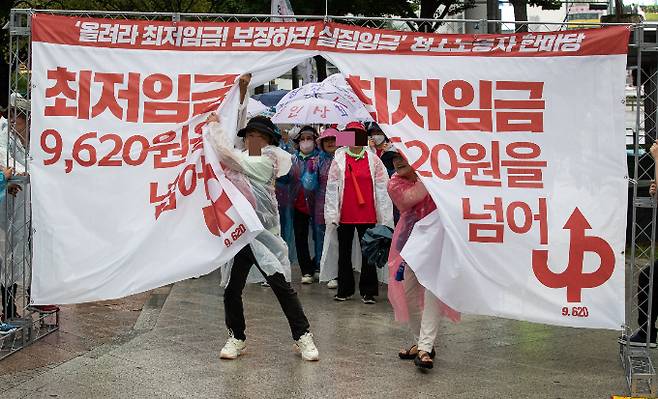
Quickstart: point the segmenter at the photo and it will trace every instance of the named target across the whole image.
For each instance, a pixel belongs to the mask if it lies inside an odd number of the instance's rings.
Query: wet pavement
[[[187,280],[166,288],[126,300],[64,308],[62,314],[62,329],[36,344],[0,362],[0,392],[2,398],[283,398],[370,398],[374,397],[421,398],[604,398],[628,392],[620,362],[616,332],[555,327],[488,317],[465,316],[459,325],[444,321],[437,342],[435,368],[427,373],[417,370],[410,361],[398,360],[397,350],[411,344],[411,337],[404,327],[395,324],[383,288],[377,305],[364,305],[359,300],[337,303],[330,299],[334,292],[316,284],[307,287],[295,283],[313,330],[321,357],[318,363],[305,362],[291,350],[293,342],[285,319],[271,290],[252,284],[245,289],[245,308],[247,319],[247,353],[236,361],[220,361],[218,354],[226,338],[223,317],[222,298],[217,273],[199,279]]]
[[[0,393],[52,368],[86,353],[93,349],[114,341],[118,339],[127,332],[131,330],[140,316],[145,301],[151,297],[151,293],[144,293],[117,300],[75,305],[61,306],[59,331],[43,338],[36,344],[26,347],[0,362]]]

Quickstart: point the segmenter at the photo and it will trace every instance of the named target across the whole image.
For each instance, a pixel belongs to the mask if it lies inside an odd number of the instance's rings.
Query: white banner
[[[194,163],[212,163],[193,143],[208,107],[195,105],[197,101],[221,105],[222,120],[234,126],[238,103],[232,86],[240,73],[253,72],[255,85],[267,81],[320,52],[337,66],[394,144],[408,157],[437,203],[439,211],[420,222],[403,254],[422,282],[451,307],[461,311],[562,325],[617,329],[624,321],[624,264],[627,188],[623,98],[628,31],[625,27],[576,31],[498,35],[446,35],[386,31],[322,22],[231,24],[80,19],[36,14],[33,20],[34,79],[32,133],[35,273],[33,294],[38,303],[80,301],[120,296],[212,270],[242,243],[221,247],[227,233],[218,238],[208,230],[201,210],[225,191],[233,204],[231,220],[253,218],[231,185],[219,177],[216,191],[190,190]],[[189,151],[173,146],[161,134],[174,129],[179,144],[188,125]],[[176,210],[162,205],[169,186],[179,174]],[[165,147],[181,163],[170,167],[156,163]]]
[[[31,168],[34,240],[33,273],[31,299],[34,304],[64,304],[122,297],[209,272],[229,260],[262,229],[255,212],[239,191],[226,179],[216,158],[201,136],[201,127],[208,112],[222,105],[222,121],[235,127],[237,115],[237,78],[248,69],[254,72],[254,82],[269,80],[306,58],[293,51],[285,55],[273,53],[239,53],[220,57],[211,52],[177,54],[173,52],[90,47],[33,41]],[[81,29],[98,28],[92,23],[82,25]]]
[[[439,207],[433,223],[417,228],[402,254],[422,283],[451,307],[467,313],[499,316],[559,325],[619,329],[624,321],[624,260],[628,185],[623,116],[626,54],[539,58],[399,55],[393,63],[388,55],[370,55],[366,61],[357,54],[330,54],[331,61],[346,75],[353,88],[365,98],[387,136],[392,139],[417,171]]]

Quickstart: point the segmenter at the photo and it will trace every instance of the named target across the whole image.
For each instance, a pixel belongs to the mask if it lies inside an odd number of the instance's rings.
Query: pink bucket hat
[[[333,128],[329,128],[324,130],[316,141],[318,145],[320,145],[322,140],[332,137],[336,138],[339,133],[339,131]]]

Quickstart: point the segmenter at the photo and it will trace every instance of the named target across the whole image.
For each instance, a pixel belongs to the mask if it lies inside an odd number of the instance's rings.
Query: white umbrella
[[[271,119],[273,123],[280,124],[280,123],[301,124],[346,124],[355,119],[351,110],[347,107],[333,101],[320,98],[308,98],[290,102],[281,107],[277,107],[277,111]]]
[[[303,86],[290,92],[283,97],[276,106],[277,111],[291,103],[312,99],[318,99],[327,100],[337,104],[348,110],[350,113],[352,120],[367,121],[373,121],[370,115],[356,95],[349,87],[339,87],[327,82],[321,82],[319,83],[311,83]]]
[[[259,101],[252,98],[248,98],[247,111],[247,118],[251,118],[258,115],[263,113],[269,110],[269,108],[265,105]]]
[[[345,88],[349,87],[349,85],[346,80],[341,73],[336,73],[329,76],[322,81],[324,83],[328,83],[338,87],[342,87]]]
[[[279,101],[276,106],[277,108],[284,106],[290,102],[308,98],[320,98],[333,100],[337,97],[340,97],[345,94],[337,87],[331,84],[319,82],[321,83],[310,83],[302,86],[289,92],[283,97]]]

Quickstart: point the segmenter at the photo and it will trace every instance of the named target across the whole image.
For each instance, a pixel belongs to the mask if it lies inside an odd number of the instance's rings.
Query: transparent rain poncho
[[[254,207],[259,218],[265,229],[249,244],[258,262],[259,266],[267,276],[277,273],[282,273],[290,282],[290,263],[288,257],[288,248],[281,236],[281,230],[278,206],[275,190],[275,179],[287,174],[291,166],[291,155],[282,149],[271,145],[263,148],[260,156],[251,156],[246,152],[235,149],[233,145],[233,135],[229,136],[218,122],[210,122],[208,126],[209,138],[217,154],[228,179],[241,191]],[[247,281],[249,283],[266,281],[256,267],[251,268]],[[228,284],[232,262],[223,266],[221,271],[223,284]]]
[[[293,223],[293,201],[291,192],[290,175],[286,175],[276,179],[275,188],[279,209],[281,228],[281,235],[288,247],[289,251],[289,259],[291,263],[296,263],[297,261],[294,238]],[[290,139],[286,142],[281,140],[278,147],[292,155],[295,151]]]
[[[325,152],[322,150],[317,158],[317,163],[314,171],[317,176],[317,183],[314,194],[315,203],[314,212],[314,219],[318,225],[325,225],[324,214],[324,208],[327,185],[327,181],[331,164],[333,160],[333,155]]]
[[[303,155],[298,151],[293,156],[292,166],[288,176],[290,177],[291,199],[294,203],[301,191],[302,192],[308,208],[311,217],[314,217],[314,210],[316,206],[314,191],[317,186],[317,176],[313,173],[318,160],[319,151],[315,149],[308,155]]]

